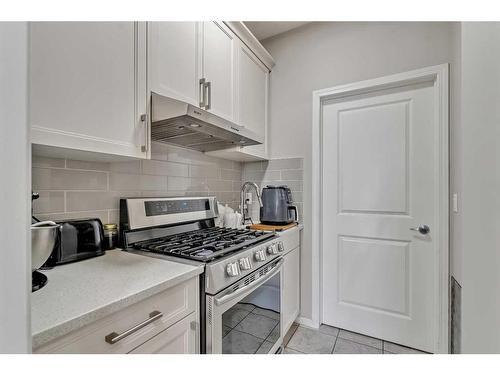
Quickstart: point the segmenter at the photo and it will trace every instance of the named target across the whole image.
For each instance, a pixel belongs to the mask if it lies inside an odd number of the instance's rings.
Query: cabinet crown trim
[[[243,22],[237,21],[223,21],[241,40],[258,58],[270,71],[275,66],[275,62],[272,56],[252,33],[244,24]]]

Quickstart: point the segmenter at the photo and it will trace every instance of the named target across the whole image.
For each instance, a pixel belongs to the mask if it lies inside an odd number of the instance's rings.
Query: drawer
[[[35,353],[71,353],[75,354],[82,353],[103,353],[108,354],[115,353],[124,354],[129,352],[190,314],[198,310],[198,278],[194,278],[128,307],[58,339],[36,350]],[[113,344],[106,342],[105,337],[114,332],[120,334],[135,327],[148,320],[149,318],[150,322],[134,332]],[[156,319],[150,319],[150,315],[159,313],[163,315]]]
[[[133,350],[130,354],[195,354],[199,353],[198,346],[198,339],[199,335],[198,328],[198,318],[196,313],[192,313],[192,314],[155,336],[145,343]]]

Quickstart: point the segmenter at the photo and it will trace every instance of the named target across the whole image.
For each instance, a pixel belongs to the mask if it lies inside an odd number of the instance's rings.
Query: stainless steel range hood
[[[159,142],[168,143],[200,151],[214,151],[239,146],[257,145],[263,143],[264,138],[242,127],[198,107],[178,100],[160,95],[153,92],[151,99],[151,111],[152,115],[151,128],[151,140]]]

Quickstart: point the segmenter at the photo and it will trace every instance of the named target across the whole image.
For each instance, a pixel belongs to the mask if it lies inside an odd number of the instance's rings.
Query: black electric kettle
[[[276,186],[269,185],[262,189],[262,206],[260,209],[260,220],[262,224],[279,225],[286,225],[299,220],[297,207],[293,203],[291,191],[286,185]]]

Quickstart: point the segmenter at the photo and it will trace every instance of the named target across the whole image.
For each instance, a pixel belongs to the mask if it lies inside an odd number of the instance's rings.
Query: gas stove
[[[169,197],[167,198],[123,198],[120,203],[120,228],[123,249],[140,254],[198,265],[204,265],[205,289],[207,293],[216,293],[276,258],[281,256],[283,248],[275,233],[245,229],[216,228],[214,219],[218,216],[216,197]]]
[[[271,309],[275,314],[280,315],[281,286],[281,266],[283,262],[284,245],[274,232],[268,232],[245,229],[216,228],[214,219],[218,216],[216,197],[186,197],[168,198],[126,198],[120,200],[120,227],[122,247],[125,251],[203,267],[204,271],[199,277],[200,305],[200,334],[201,352],[222,352],[221,344],[223,315],[238,301],[266,309]]]
[[[136,242],[132,245],[133,249],[190,259],[207,263],[224,256],[247,248],[255,244],[274,237],[274,233],[244,229],[234,229],[214,227],[205,228],[178,234]]]

